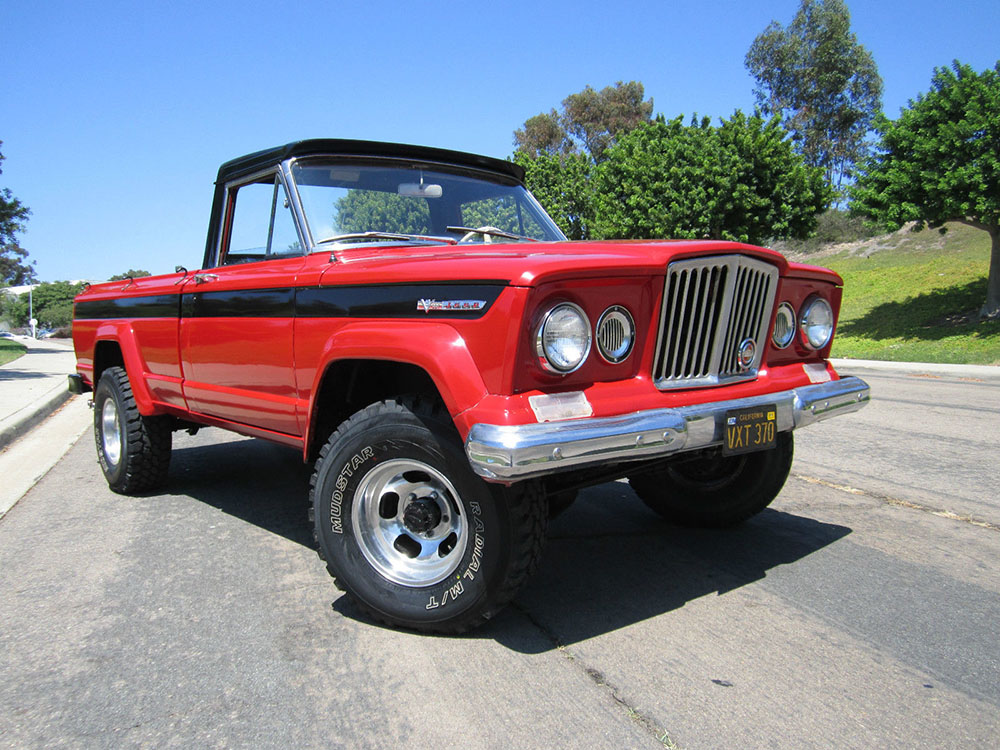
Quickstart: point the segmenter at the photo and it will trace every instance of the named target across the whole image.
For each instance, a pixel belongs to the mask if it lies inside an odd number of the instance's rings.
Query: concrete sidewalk
[[[830,360],[840,375],[860,373],[868,371],[918,377],[949,378],[990,382],[1000,382],[1000,366],[990,365],[941,364],[931,363],[899,362],[834,358]]]
[[[29,337],[16,336],[12,339],[28,347],[27,353],[14,361],[0,367],[0,450],[29,431],[71,397],[67,385],[67,376],[75,371],[75,355],[70,341],[53,339],[35,340]]]

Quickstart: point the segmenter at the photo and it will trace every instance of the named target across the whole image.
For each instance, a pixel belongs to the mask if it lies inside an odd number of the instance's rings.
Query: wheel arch
[[[156,411],[151,394],[145,379],[142,360],[130,331],[121,332],[116,327],[113,331],[100,331],[94,348],[93,373],[93,387],[96,388],[104,371],[110,367],[119,366],[126,370],[139,413],[145,416],[153,415]]]
[[[361,325],[339,333],[329,341],[325,349],[325,363],[317,370],[310,398],[304,455],[307,461],[314,458],[328,437],[343,420],[374,402],[403,395],[412,395],[438,400],[453,417],[483,398],[487,391],[477,366],[462,337],[451,326],[402,323],[388,330],[384,327]]]

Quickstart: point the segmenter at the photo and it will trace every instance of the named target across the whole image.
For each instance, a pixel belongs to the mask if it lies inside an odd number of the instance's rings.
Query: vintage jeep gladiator
[[[709,526],[733,525],[764,509],[781,490],[793,458],[792,430],[866,405],[869,387],[856,377],[839,377],[827,360],[841,299],[841,279],[831,271],[792,263],[769,249],[722,241],[568,241],[523,185],[523,170],[511,162],[439,149],[349,140],[307,140],[226,162],[219,171],[202,268],[90,286],[76,298],[73,334],[78,364],[69,388],[92,392],[98,462],[114,492],[147,493],[168,479],[172,431],[206,424],[291,446],[314,465],[310,505],[319,551],[339,586],[381,622],[425,631],[460,632],[488,619],[510,600],[537,564],[549,514],[565,507],[582,487],[625,477],[645,504],[673,523]]]

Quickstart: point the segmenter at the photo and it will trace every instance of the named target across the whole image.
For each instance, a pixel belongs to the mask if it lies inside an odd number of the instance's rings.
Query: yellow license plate
[[[723,455],[732,455],[772,448],[776,445],[777,408],[773,405],[758,406],[731,410],[726,413]]]

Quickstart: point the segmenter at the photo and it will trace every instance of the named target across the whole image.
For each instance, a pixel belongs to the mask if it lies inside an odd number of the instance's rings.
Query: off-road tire
[[[677,525],[708,528],[719,528],[737,525],[765,509],[780,492],[790,471],[794,452],[792,432],[778,433],[776,446],[772,449],[727,457],[718,454],[675,462],[659,469],[629,476],[629,483],[642,501],[668,521]]]
[[[320,554],[336,582],[368,615],[385,624],[424,632],[459,633],[484,623],[507,604],[537,567],[545,536],[547,508],[544,494],[536,483],[522,483],[508,488],[483,482],[471,469],[451,419],[440,404],[419,398],[401,398],[374,403],[343,422],[322,448],[311,482],[311,518]]]
[[[164,485],[168,474],[172,444],[172,431],[169,416],[144,416],[139,413],[127,374],[122,367],[110,367],[104,371],[95,390],[94,403],[94,433],[99,463],[110,488],[117,493],[129,495],[144,493]]]

